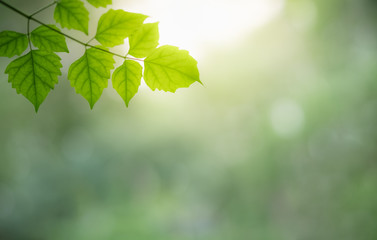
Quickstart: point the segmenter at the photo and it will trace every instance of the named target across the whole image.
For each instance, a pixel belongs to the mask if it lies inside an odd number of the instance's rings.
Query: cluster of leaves
[[[9,64],[5,71],[9,76],[8,80],[17,91],[25,96],[34,106],[36,111],[58,81],[58,77],[61,73],[60,57],[54,52],[69,52],[66,43],[66,36],[86,47],[83,56],[73,63],[69,68],[68,79],[71,83],[72,87],[88,101],[91,109],[98,100],[111,77],[112,83],[113,87],[122,98],[127,106],[137,92],[143,77],[146,84],[152,89],[174,92],[179,88],[188,87],[196,81],[200,83],[196,60],[190,56],[188,52],[169,45],[159,46],[159,38],[158,23],[145,23],[146,15],[111,9],[100,17],[96,33],[94,37],[101,45],[95,46],[80,41],[62,32],[57,26],[40,22],[31,15],[27,15],[12,7],[0,0],[0,3],[28,18],[28,30],[30,19],[42,24],[27,34],[10,31],[0,32],[0,56],[10,57],[23,54],[29,45],[30,51],[24,55],[16,59]],[[80,31],[88,35],[89,13],[81,0],[60,0],[55,2],[54,19],[61,27]],[[126,38],[129,38],[129,51],[125,57],[111,52],[109,48],[123,44]],[[105,7],[113,2],[110,0],[86,0],[95,7]],[[111,76],[111,71],[114,67],[114,56],[122,57],[124,60],[123,64],[116,68]],[[142,66],[134,60],[144,61],[144,75]]]

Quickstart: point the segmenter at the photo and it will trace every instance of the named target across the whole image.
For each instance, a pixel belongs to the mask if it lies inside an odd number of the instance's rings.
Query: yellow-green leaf
[[[57,2],[55,9],[54,16],[55,21],[59,23],[63,27],[70,29],[75,29],[84,32],[88,36],[89,13],[82,2],[79,0],[61,0]]]
[[[146,15],[128,12],[121,10],[114,10],[110,9],[109,11],[101,16],[98,23],[97,32],[95,38],[103,45],[107,47],[113,47],[124,43],[124,39],[132,34],[141,27],[144,21],[147,17]]]
[[[105,7],[110,4],[112,4],[112,0],[87,0],[90,4],[97,8],[100,7]]]
[[[48,25],[48,27],[42,25],[32,31],[31,34],[31,40],[34,46],[40,49],[40,50],[44,50],[52,52],[69,52],[66,43],[65,38],[63,35],[59,34],[60,30],[60,29],[53,25]],[[54,30],[50,29],[53,28]]]
[[[68,74],[68,78],[71,82],[71,86],[75,88],[77,93],[81,94],[89,103],[90,107],[93,108],[94,104],[98,101],[103,91],[103,89],[107,87],[108,83],[108,79],[110,79],[110,72],[115,62],[112,55],[101,50],[96,48],[90,48],[85,51],[83,56],[76,61],[70,66]]]
[[[22,54],[26,49],[28,45],[28,42],[26,34],[24,34],[12,31],[2,31],[4,32],[0,32],[0,56],[7,57],[13,57],[13,56]]]
[[[129,102],[134,96],[138,91],[141,82],[142,72],[142,68],[140,64],[134,61],[130,60],[126,60],[122,65],[115,70],[112,76],[112,81],[113,87],[123,99],[127,107],[128,107]]]
[[[158,45],[159,39],[159,37],[158,22],[154,23],[151,23],[143,24],[142,27],[129,37],[129,41],[130,47],[129,54],[135,57],[142,58],[146,57],[152,52],[153,52]]]
[[[12,83],[12,87],[16,89],[17,93],[20,93],[26,97],[35,107],[35,111],[37,112],[41,103],[42,103],[50,91],[58,81],[58,75],[62,75],[60,69],[62,66],[60,62],[61,58],[54,53],[38,50],[33,50],[25,55],[16,59],[10,63],[6,69],[5,73],[9,74],[8,81]]]
[[[197,82],[201,83],[197,66],[197,61],[189,55],[188,51],[178,49],[177,47],[166,45],[158,48],[144,60],[144,79],[147,85],[153,90],[157,89],[165,91],[174,92],[179,88],[189,87],[192,83]]]

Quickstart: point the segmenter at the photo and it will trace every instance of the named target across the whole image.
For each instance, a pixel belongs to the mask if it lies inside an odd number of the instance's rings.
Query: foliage
[[[145,60],[145,80],[147,85],[153,90],[157,89],[166,91],[175,92],[178,88],[182,87],[186,87],[190,86],[193,82],[198,81],[200,82],[199,77],[199,73],[196,67],[197,63],[195,59],[190,56],[187,51],[180,50],[176,47],[165,45],[152,52]]]
[[[112,47],[123,44],[125,38],[129,37],[133,33],[142,26],[143,23],[147,16],[140,14],[132,13],[121,10],[114,10],[110,9],[107,13],[103,14],[99,20],[98,24],[97,31],[95,38],[103,45],[107,47]]]
[[[22,93],[35,107],[36,112],[42,102],[43,102],[50,90],[54,88],[54,85],[58,83],[58,78],[57,76],[61,74],[60,69],[62,66],[60,62],[60,58],[56,54],[40,50],[31,50],[29,53],[11,62],[6,69],[5,73],[9,74],[9,79],[8,81],[12,83],[12,87],[16,89],[17,93]]]
[[[56,26],[52,25],[48,25],[50,28],[47,27],[42,25],[31,32],[31,41],[35,47],[39,48],[39,49],[48,51],[53,52],[69,52],[66,44],[64,36],[58,33],[60,31]],[[55,31],[54,32],[51,28],[55,29]]]
[[[24,34],[12,31],[4,31],[0,33],[0,56],[9,57],[13,57],[13,56],[22,54],[26,49],[28,45],[27,38],[28,37]]]
[[[71,85],[75,88],[77,93],[81,94],[89,103],[91,108],[93,108],[94,104],[100,97],[102,93],[103,89],[107,87],[107,81],[110,77],[110,71],[113,67],[114,61],[112,55],[95,48],[91,48],[86,50],[83,56],[72,64],[69,69],[68,75],[68,79],[71,81]]]
[[[88,36],[89,13],[87,9],[85,8],[83,3],[79,0],[61,0],[57,2],[54,14],[54,19],[63,27],[70,29],[75,29],[84,32]]]
[[[158,22],[156,23],[150,23],[144,24],[132,35],[131,35],[129,39],[130,49],[129,53],[133,56],[135,57],[142,58],[148,56],[158,45],[159,34],[158,27]]]
[[[57,76],[61,74],[60,70],[62,66],[59,57],[54,52],[69,52],[66,42],[66,37],[82,45],[85,49],[84,55],[72,64],[69,69],[68,78],[75,90],[87,100],[91,109],[101,96],[103,89],[107,87],[115,61],[114,56],[124,58],[124,63],[115,70],[112,79],[114,89],[118,92],[128,107],[130,101],[138,91],[143,73],[142,66],[138,63],[129,59],[145,62],[144,76],[146,84],[153,90],[157,89],[165,91],[175,92],[179,88],[189,87],[192,83],[197,82],[201,83],[196,60],[190,56],[188,52],[169,45],[159,47],[159,38],[158,23],[143,23],[148,16],[142,14],[110,9],[100,17],[95,36],[89,41],[85,43],[63,32],[55,24],[46,24],[33,17],[38,13],[55,4],[54,17],[55,21],[63,28],[78,30],[89,36],[89,12],[81,0],[60,0],[54,2],[31,15],[28,15],[0,0],[1,4],[27,18],[27,34],[10,31],[0,32],[0,56],[10,57],[23,54],[29,45],[30,51],[24,55],[12,61],[5,71],[9,76],[8,81],[12,83],[12,87],[19,93],[23,94],[34,106],[37,112],[40,105],[58,82]],[[129,51],[125,56],[112,52],[108,48],[124,44],[125,38],[129,38]],[[95,7],[105,7],[113,2],[110,0],[86,0]],[[42,25],[30,32],[30,21],[36,22]],[[94,46],[89,43],[95,39],[102,45]]]
[[[125,60],[123,64],[115,70],[112,76],[112,80],[113,86],[121,97],[122,97],[127,107],[129,102],[135,94],[136,94],[141,83],[142,73],[142,68],[140,64],[134,61],[130,60]]]

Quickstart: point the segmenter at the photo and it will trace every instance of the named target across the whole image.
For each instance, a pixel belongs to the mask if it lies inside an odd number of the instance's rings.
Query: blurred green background
[[[150,91],[143,85],[127,110],[110,85],[92,111],[86,101],[71,88],[67,76],[68,65],[83,54],[83,48],[68,40],[71,54],[62,54],[64,68],[58,84],[35,115],[33,105],[12,89],[4,72],[10,59],[0,58],[0,240],[103,240],[133,239],[142,240],[319,240],[377,240],[377,1],[370,0],[286,0],[277,14],[262,26],[244,33],[232,42],[218,44],[210,42],[204,51],[193,50],[205,87],[195,84],[174,94]],[[26,20],[0,5],[0,30],[26,31]],[[6,1],[28,13],[32,13],[51,1]],[[241,8],[244,1],[208,1],[214,6],[227,2]],[[105,9],[97,10],[88,5],[93,23]],[[38,16],[44,21],[53,22],[51,9]],[[141,14],[148,1],[122,1],[123,5],[139,3]],[[91,38],[74,31],[75,36],[85,40]],[[200,35],[193,35],[197,42],[201,41]],[[180,14],[176,12],[177,22]]]

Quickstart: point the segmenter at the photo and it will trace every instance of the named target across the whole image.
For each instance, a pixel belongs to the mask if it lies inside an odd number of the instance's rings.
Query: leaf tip
[[[35,111],[36,115],[37,114],[39,109],[39,105],[34,105]]]
[[[129,106],[129,104],[131,99],[127,99],[129,100],[124,100],[126,107],[127,109]]]

